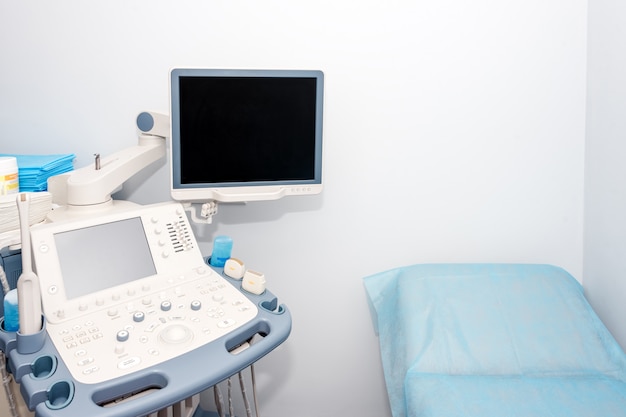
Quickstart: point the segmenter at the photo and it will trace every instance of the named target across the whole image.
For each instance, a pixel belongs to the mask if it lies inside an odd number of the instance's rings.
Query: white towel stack
[[[8,195],[0,196],[0,248],[16,244],[20,242],[19,231],[19,216],[16,200],[20,194],[10,194]],[[30,225],[43,222],[48,214],[52,209],[52,195],[48,192],[37,192],[35,193],[30,193],[29,220]]]

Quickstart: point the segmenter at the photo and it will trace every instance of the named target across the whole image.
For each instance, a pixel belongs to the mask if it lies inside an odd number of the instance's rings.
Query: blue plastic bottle
[[[13,332],[17,331],[19,327],[18,298],[17,289],[13,289],[8,292],[4,297],[4,328],[6,331]]]
[[[213,244],[213,248],[209,263],[213,266],[218,267],[223,267],[228,259],[231,257],[231,253],[233,245],[233,240],[228,236],[221,235],[215,237]]]

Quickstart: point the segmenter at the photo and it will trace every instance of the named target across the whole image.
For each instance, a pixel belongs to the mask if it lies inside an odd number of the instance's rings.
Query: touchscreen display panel
[[[156,274],[156,270],[141,220],[137,217],[59,233],[54,235],[62,275],[67,299],[72,299],[102,290]]]

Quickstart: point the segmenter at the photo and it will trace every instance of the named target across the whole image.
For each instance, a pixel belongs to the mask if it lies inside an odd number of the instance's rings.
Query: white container
[[[11,194],[19,192],[19,185],[18,170],[17,161],[15,157],[0,157],[0,195],[4,195]]]

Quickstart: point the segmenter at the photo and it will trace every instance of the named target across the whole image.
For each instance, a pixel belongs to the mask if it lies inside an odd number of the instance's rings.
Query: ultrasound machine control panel
[[[205,264],[183,209],[178,204],[166,204],[131,212],[125,212],[108,217],[69,223],[53,223],[32,230],[31,235],[35,263],[42,289],[43,310],[48,321],[48,333],[75,380],[86,383],[97,383],[168,360],[212,341],[253,319],[257,314],[257,307],[239,291]]]
[[[0,331],[0,349],[9,355],[9,367],[22,387],[23,395],[40,417],[97,413],[102,416],[145,415],[208,388],[251,364],[283,342],[290,332],[291,322],[288,310],[267,290],[262,294],[251,294],[241,289],[240,282],[227,276],[218,268],[211,267],[201,253],[182,205],[177,203],[138,206],[92,218],[79,218],[39,225],[31,228],[32,258],[40,283],[42,309],[45,317],[40,346],[20,350],[20,335]],[[118,400],[156,389],[160,391],[158,398],[148,395],[108,410]],[[241,352],[237,349],[259,333],[263,341]],[[40,357],[50,358],[44,368],[50,368],[41,374],[37,362]]]

